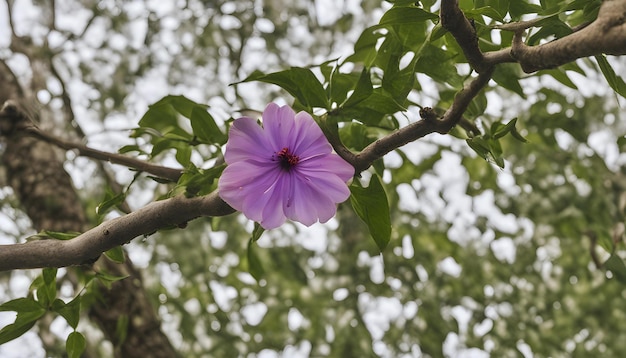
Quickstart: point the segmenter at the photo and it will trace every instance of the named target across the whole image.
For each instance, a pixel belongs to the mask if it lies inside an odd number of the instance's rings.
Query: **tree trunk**
[[[32,123],[29,118],[28,102],[14,75],[6,64],[0,60],[0,106],[4,107],[0,115],[0,135],[5,139],[1,162],[6,169],[7,179],[36,230],[46,230],[62,232],[75,231],[83,232],[90,227],[83,209],[69,176],[65,171],[57,149],[46,143],[20,133],[19,126]],[[128,258],[124,264],[116,264],[102,256],[94,266],[97,270],[103,270],[112,275],[119,276],[130,275],[127,278],[113,283],[110,289],[100,287],[99,292],[100,296],[89,309],[89,317],[100,326],[106,338],[114,344],[116,357],[177,357],[177,353],[167,338],[160,329],[160,324],[144,290],[140,273],[135,269]],[[119,334],[118,322],[127,322],[125,335]]]

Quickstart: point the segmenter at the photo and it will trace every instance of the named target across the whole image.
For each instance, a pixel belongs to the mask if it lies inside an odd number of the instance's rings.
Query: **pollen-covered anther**
[[[277,157],[280,163],[281,168],[287,170],[288,170],[295,166],[299,161],[299,156],[292,154],[287,147],[283,147],[280,151],[276,153],[276,157]]]

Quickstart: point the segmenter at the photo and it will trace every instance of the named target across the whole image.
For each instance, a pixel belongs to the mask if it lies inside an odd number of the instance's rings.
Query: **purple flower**
[[[287,218],[309,226],[317,221],[326,222],[336,214],[336,204],[344,201],[351,195],[346,183],[354,174],[354,168],[340,157],[332,152],[332,148],[320,128],[309,114],[305,112],[296,113],[288,106],[281,107],[271,102],[263,113],[263,128],[253,119],[245,116],[234,121],[229,133],[229,138],[224,156],[227,166],[219,180],[218,187],[221,198],[235,209],[243,212],[246,217],[259,223],[265,229],[276,228],[285,222]]]

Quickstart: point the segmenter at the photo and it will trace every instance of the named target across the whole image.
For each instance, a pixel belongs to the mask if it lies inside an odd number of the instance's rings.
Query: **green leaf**
[[[251,239],[255,242],[258,241],[261,236],[264,232],[266,230],[257,222],[254,223],[254,228],[253,230]]]
[[[128,315],[122,314],[118,319],[116,325],[116,329],[115,333],[117,338],[117,344],[122,344],[126,340],[128,332],[129,320]]]
[[[182,128],[180,126],[178,114],[181,114],[187,118],[191,118],[191,112],[195,106],[202,106],[182,96],[167,96],[150,106],[148,110],[140,120],[138,125],[141,127],[154,129],[157,132],[151,134],[153,137],[170,133],[181,137],[190,140],[192,139],[192,135]],[[133,136],[137,136],[143,133],[150,134],[149,132],[140,131]]]
[[[66,341],[66,350],[69,358],[80,358],[86,347],[86,341],[84,337],[80,332],[74,331],[68,337]]]
[[[518,66],[511,64],[501,64],[496,67],[492,77],[495,82],[501,86],[517,94],[523,98],[527,98],[519,82],[519,73]]]
[[[208,194],[215,189],[215,181],[221,174],[225,168],[226,164],[220,165],[204,170],[193,167],[186,169],[180,178],[177,184],[177,188],[184,188],[186,197],[200,196]],[[177,191],[173,192],[177,194]]]
[[[328,108],[328,100],[325,89],[310,69],[297,67],[293,67],[288,70],[267,74],[257,71],[253,72],[249,77],[240,82],[246,82],[257,81],[274,84],[279,86],[296,98],[301,104],[309,108],[314,107]]]
[[[341,107],[348,107],[353,106],[361,102],[369,97],[373,92],[373,87],[370,76],[370,73],[368,69],[364,68],[361,74],[352,94]]]
[[[464,10],[464,14],[469,18],[481,16],[485,16],[496,20],[502,22],[505,20],[501,13],[497,11],[497,10],[490,6],[485,6],[480,8]]]
[[[81,234],[77,232],[71,232],[65,233],[45,230],[36,236],[40,236],[46,238],[50,238],[60,240],[69,240],[74,238]]]
[[[41,283],[37,288],[37,297],[42,306],[46,307],[49,306],[56,297],[57,292],[56,289],[56,278],[57,268],[44,268],[42,271],[42,279]]]
[[[4,327],[0,331],[0,345],[12,340],[22,335],[35,325],[37,320],[43,316],[46,312],[46,309],[38,302],[31,298],[17,298],[19,299],[12,300],[0,305],[0,311],[16,311],[17,315],[15,322]]]
[[[113,208],[118,206],[124,202],[126,198],[126,193],[120,193],[111,197],[107,192],[108,199],[107,199],[101,203],[96,207],[96,213],[99,215],[103,215]]]
[[[380,21],[380,25],[388,24],[393,25],[406,23],[410,23],[423,22],[427,20],[434,20],[438,19],[438,15],[426,11],[420,8],[412,7],[393,7],[385,13],[382,17]]]
[[[40,303],[36,301],[32,298],[19,298],[4,303],[0,305],[0,311],[5,311],[26,312],[37,312],[41,310],[45,311],[45,309]]]
[[[350,186],[351,196],[350,198],[352,206],[357,214],[368,226],[370,233],[380,250],[383,251],[389,242],[391,234],[391,227],[389,206],[386,193],[378,176],[373,175],[367,188],[363,188],[357,180]]]
[[[99,271],[101,272],[96,272],[95,278],[100,279],[98,280],[108,288],[110,288],[112,283],[122,280],[128,277],[129,277],[129,275],[117,276],[112,275],[107,273],[103,271]]]
[[[220,145],[226,143],[227,137],[220,129],[215,122],[214,118],[204,109],[199,106],[197,106],[192,109],[190,119],[194,135],[203,143]]]
[[[77,296],[66,304],[65,302],[60,299],[55,299],[51,307],[53,311],[61,315],[73,329],[77,329],[76,328],[79,322],[80,316],[80,311],[82,296]]]
[[[617,280],[624,284],[626,281],[626,265],[622,259],[622,258],[615,254],[614,254],[604,263],[605,267],[613,273]]]
[[[517,118],[514,118],[505,125],[500,124],[502,123],[496,122],[492,128],[491,133],[494,138],[500,138],[511,132],[514,127],[515,129],[515,125],[517,121]],[[501,125],[496,127],[498,128],[493,128],[498,124]]]
[[[254,236],[254,232],[253,237],[249,240],[247,248],[247,253],[248,269],[250,274],[258,281],[263,278],[264,274],[265,274],[262,263],[256,252],[254,244],[255,243]]]
[[[122,247],[123,246],[118,246],[111,249],[104,252],[104,253],[108,258],[117,263],[123,263],[125,262],[125,258],[124,251]]]
[[[22,321],[13,323],[6,326],[0,330],[0,345],[1,345],[21,336],[33,327],[37,320],[40,316],[35,319]]]
[[[594,57],[595,58],[604,76],[612,89],[617,93],[626,99],[626,84],[622,78],[616,75],[616,74],[604,55],[599,55]]]
[[[118,149],[118,153],[123,154],[131,152],[138,152],[141,154],[147,154],[137,145],[125,145]]]

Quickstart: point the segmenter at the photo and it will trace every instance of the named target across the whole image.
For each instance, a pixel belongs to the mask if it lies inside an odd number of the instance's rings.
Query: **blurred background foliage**
[[[308,228],[293,223],[266,233],[248,248],[253,225],[241,215],[195,220],[183,230],[163,231],[127,244],[130,257],[140,267],[166,333],[183,356],[381,356],[385,357],[442,356],[621,356],[626,354],[625,279],[607,268],[610,261],[619,273],[624,257],[624,216],[626,204],[624,99],[613,93],[593,59],[584,59],[557,69],[527,75],[515,64],[499,66],[492,81],[473,102],[466,115],[482,133],[455,132],[455,136],[433,134],[390,153],[362,175],[365,185],[373,174],[381,175],[391,211],[392,238],[382,254],[348,203],[341,204],[335,220]],[[209,112],[221,130],[239,113],[262,110],[269,100],[292,104],[292,96],[277,86],[256,82],[237,83],[258,71],[268,74],[295,66],[312,69],[332,98],[327,105],[337,122],[342,140],[356,151],[392,130],[418,120],[419,107],[431,106],[445,110],[471,74],[458,44],[436,24],[437,1],[421,1],[423,20],[402,20],[403,8],[393,13],[392,2],[311,0],[201,1],[67,1],[59,2],[8,0],[0,13],[0,55],[51,114],[41,126],[68,138],[78,138],[97,148],[114,152],[124,147],[133,154],[173,166],[212,167],[221,153],[219,143],[197,143],[190,137],[154,152],[155,138],[135,130],[149,105],[172,93],[209,105]],[[511,34],[490,29],[492,22],[555,14],[530,36],[532,44],[569,34],[567,29],[595,17],[600,1],[460,1],[462,8],[474,19],[483,51],[510,46]],[[66,154],[67,167],[95,224],[120,212],[96,215],[95,208],[115,190],[93,161]],[[131,185],[125,198],[133,210],[173,190],[173,185],[161,184],[112,164],[104,169],[123,187]],[[4,243],[15,242],[33,233],[10,188],[1,189],[0,234]],[[50,333],[65,338],[69,329],[57,321],[39,325],[20,340],[0,346],[0,355],[7,356],[24,340],[31,342],[32,354],[55,351],[38,338]],[[1,302],[25,295],[36,270],[0,273]],[[390,104],[378,113],[344,100],[369,84],[359,81],[364,69],[380,104]],[[496,140],[484,134],[513,119],[526,144],[508,135]],[[92,349],[108,355],[97,329],[84,320],[80,321]],[[493,146],[480,152],[465,141],[482,136]],[[12,5],[12,25],[22,44],[10,39],[7,4]],[[609,58],[616,73],[624,73],[626,64],[622,58]],[[59,295],[68,299],[77,293],[62,284]],[[36,66],[38,61],[51,61],[48,71]],[[413,1],[395,1],[395,6],[412,6]],[[355,112],[372,115],[354,122]],[[382,16],[388,25],[376,27]],[[263,276],[258,282],[248,272]],[[179,126],[190,133],[188,122]],[[75,115],[67,117],[68,104]],[[296,98],[296,106],[308,107]]]

